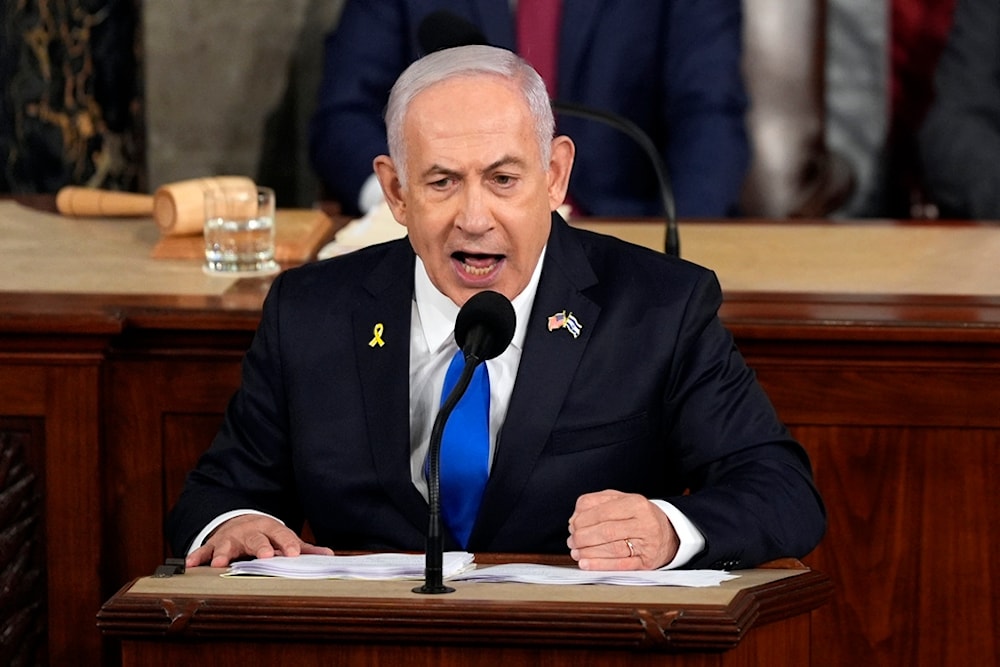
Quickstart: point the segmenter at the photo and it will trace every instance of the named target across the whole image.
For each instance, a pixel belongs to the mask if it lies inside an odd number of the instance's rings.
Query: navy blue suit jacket
[[[609,488],[672,501],[706,535],[707,548],[689,564],[694,567],[745,568],[773,558],[804,555],[818,542],[825,528],[824,511],[804,452],[789,436],[716,314],[722,296],[714,274],[695,265],[610,238],[570,228],[555,215],[512,396],[469,551],[566,553],[567,523],[579,495]],[[242,385],[229,406],[222,430],[190,476],[167,525],[174,552],[183,553],[199,530],[218,514],[250,507],[272,514],[296,529],[307,519],[319,544],[342,550],[423,550],[429,509],[410,479],[408,362],[414,255],[406,238],[285,272],[276,279],[266,300],[261,325],[244,362]],[[547,317],[566,309],[583,325],[578,339],[565,329],[547,330]],[[384,347],[369,346],[375,324],[382,323]],[[458,548],[448,535],[446,548]]]
[[[558,99],[622,114],[648,133],[660,150],[672,181],[679,217],[716,217],[736,214],[737,200],[750,158],[744,119],[747,101],[740,70],[742,17],[740,0],[658,0],[651,2],[620,2],[609,0],[573,0],[564,2],[559,60]],[[506,0],[348,0],[337,28],[326,40],[323,78],[311,131],[310,150],[313,167],[332,195],[354,214],[360,188],[372,171],[372,158],[387,152],[382,115],[392,84],[405,67],[423,54],[416,34],[423,18],[436,9],[447,9],[477,25],[491,45],[515,48],[514,22]],[[650,161],[630,138],[613,129],[590,120],[569,117],[558,119],[558,131],[572,137],[578,148],[569,197],[586,214],[600,216],[659,216],[664,212]]]

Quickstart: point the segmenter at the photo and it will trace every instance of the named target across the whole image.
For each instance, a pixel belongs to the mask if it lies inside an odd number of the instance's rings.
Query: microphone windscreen
[[[417,33],[418,41],[425,54],[449,48],[471,45],[488,45],[488,41],[478,27],[459,15],[446,10],[437,10],[427,15],[419,24]]]
[[[510,345],[515,329],[516,318],[513,306],[507,298],[498,292],[486,290],[473,295],[461,308],[455,322],[455,339],[459,347],[467,355],[474,355],[480,362],[498,356]]]

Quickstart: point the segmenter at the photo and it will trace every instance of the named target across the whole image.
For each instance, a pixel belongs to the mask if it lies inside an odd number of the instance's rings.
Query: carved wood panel
[[[1000,511],[995,496],[1000,448],[1000,368],[994,348],[905,345],[887,345],[876,351],[862,347],[803,345],[799,353],[783,359],[751,349],[748,356],[780,414],[809,452],[828,513],[828,532],[819,546],[804,562],[831,576],[836,587],[833,602],[813,613],[813,647],[822,647],[822,665],[853,667],[859,664],[925,666],[972,664],[997,657],[995,576],[991,558],[998,550]]]
[[[40,579],[41,590],[34,590],[44,615],[38,625],[46,638],[36,664],[97,664],[102,658],[102,641],[99,633],[92,631],[94,616],[102,603],[100,541],[103,520],[100,503],[101,468],[100,419],[100,356],[88,354],[74,355],[64,352],[49,358],[29,355],[27,360],[5,357],[0,364],[0,431],[21,444],[18,449],[35,477],[36,491],[43,499],[39,505],[40,519],[35,526],[40,536],[33,552],[44,574]]]
[[[111,567],[109,595],[133,578],[150,574],[168,554],[163,531],[163,520],[178,495],[185,476],[211,442],[220,425],[226,404],[239,383],[239,354],[221,354],[216,358],[159,358],[116,360],[110,365],[110,399],[118,408],[107,424],[108,470],[112,483],[107,486],[108,528],[105,558]],[[122,548],[121,535],[128,535],[128,548]],[[155,388],[151,389],[150,378],[155,378]]]
[[[906,427],[849,427],[800,426],[793,430],[809,449],[828,511],[828,532],[818,548],[804,561],[829,575],[837,588],[832,603],[813,613],[813,646],[824,646],[824,665],[906,665],[932,667],[939,665],[976,664],[978,658],[997,655],[995,605],[996,577],[991,563],[998,547],[995,492],[999,435],[992,430]]]
[[[0,417],[0,628],[0,664],[15,667],[46,664],[47,621],[46,616],[46,584],[44,570],[45,545],[43,523],[43,490],[44,468],[38,464],[44,451],[43,423],[41,419]]]

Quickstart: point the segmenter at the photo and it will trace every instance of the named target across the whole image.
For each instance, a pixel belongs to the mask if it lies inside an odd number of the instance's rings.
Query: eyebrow
[[[437,164],[434,164],[420,174],[422,179],[426,179],[427,177],[441,175],[453,177],[461,176],[461,173],[455,170],[447,168]]]
[[[512,155],[505,155],[487,166],[481,173],[489,173],[508,165],[519,166],[523,166],[526,162],[522,159]],[[453,177],[459,177],[463,175],[462,172],[442,166],[438,164],[433,164],[421,174],[422,179],[434,175],[441,175]]]
[[[523,159],[512,155],[506,155],[487,166],[483,173],[488,173],[496,170],[502,167],[510,165],[517,166],[524,166],[525,162]]]

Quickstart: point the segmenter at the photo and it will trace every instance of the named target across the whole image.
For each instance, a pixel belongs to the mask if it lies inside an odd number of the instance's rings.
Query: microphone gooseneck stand
[[[650,160],[656,176],[666,220],[665,241],[664,246],[666,254],[676,257],[680,256],[679,232],[677,226],[675,205],[669,176],[657,149],[648,134],[631,120],[618,114],[606,111],[601,111],[576,103],[557,100],[552,100],[553,110],[564,115],[574,116],[606,124],[622,132],[636,142]]]
[[[448,418],[466,390],[480,360],[471,355],[466,357],[463,370],[455,386],[447,397],[436,417],[432,428],[428,458],[428,487],[429,521],[425,561],[425,584],[412,589],[414,593],[431,594],[452,593],[455,589],[443,584],[443,539],[441,527],[442,515],[440,493],[440,453],[443,434]]]
[[[516,317],[512,304],[503,294],[489,290],[485,290],[470,297],[460,310],[455,323],[455,341],[464,354],[465,364],[456,384],[444,401],[433,423],[428,452],[428,489],[429,523],[426,539],[425,572],[425,584],[412,589],[414,593],[437,594],[454,592],[454,588],[443,585],[443,550],[442,513],[440,493],[440,470],[441,444],[447,420],[466,390],[478,365],[503,353],[512,340],[516,324]]]

